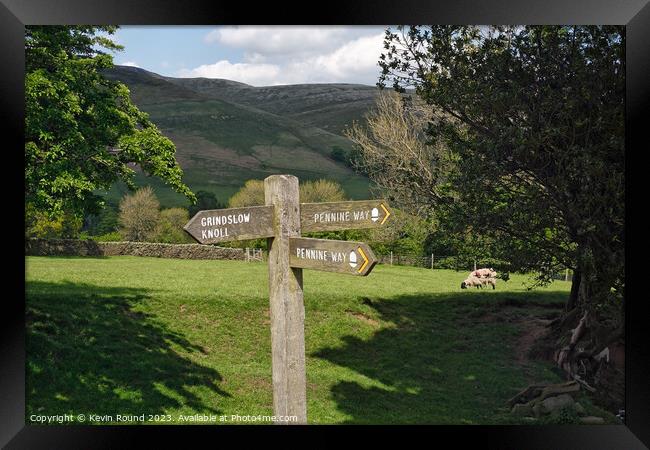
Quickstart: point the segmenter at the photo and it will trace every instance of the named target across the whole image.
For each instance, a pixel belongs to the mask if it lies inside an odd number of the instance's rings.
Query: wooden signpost
[[[183,228],[201,244],[211,244],[225,241],[242,240],[270,237],[274,235],[273,224],[273,206],[256,206],[250,207],[199,211]]]
[[[272,353],[273,400],[276,423],[307,423],[303,285],[302,268],[313,269],[367,277],[378,261],[366,243],[358,242],[305,238],[301,237],[302,232],[326,231],[380,227],[384,225],[392,214],[386,200],[351,201],[323,203],[299,203],[298,179],[290,175],[274,175],[264,179],[265,205],[250,207],[199,211],[183,228],[201,244],[211,244],[225,241],[269,238],[269,287]],[[297,421],[287,421],[286,416],[297,416]]]
[[[290,248],[290,256],[289,260],[292,267],[313,269],[355,275],[366,276],[372,269],[377,261],[371,249],[364,243],[359,242],[303,238],[290,238],[289,242]]]
[[[301,232],[332,231],[350,229],[373,228],[382,226],[392,214],[385,200],[366,200],[364,201],[354,201],[319,203],[302,203],[300,206]]]

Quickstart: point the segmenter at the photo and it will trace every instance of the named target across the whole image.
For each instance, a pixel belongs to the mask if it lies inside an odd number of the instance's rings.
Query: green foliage
[[[79,235],[82,225],[82,220],[75,215],[67,211],[60,211],[55,214],[48,214],[40,211],[29,202],[26,206],[25,216],[26,232],[26,237],[50,239],[57,238],[75,238]]]
[[[117,230],[119,225],[118,210],[117,206],[106,203],[97,215],[93,214],[88,215],[86,218],[84,229],[89,235],[93,236],[106,234]]]
[[[342,201],[346,199],[345,194],[340,184],[331,180],[322,179],[318,180],[308,180],[300,183],[299,188],[300,202],[305,203],[328,202]],[[265,205],[264,188],[264,184],[263,180],[248,180],[242,188],[229,199],[228,206],[232,208],[237,207]]]
[[[625,32],[622,26],[521,26],[487,27],[465,26],[418,26],[386,31],[385,52],[378,61],[382,69],[379,85],[391,85],[400,92],[411,86],[433,111],[427,132],[430,142],[442,142],[457,161],[457,170],[446,179],[428,179],[425,173],[410,172],[410,184],[403,184],[402,190],[418,186],[417,204],[435,214],[458,236],[485,237],[491,246],[490,257],[508,261],[518,270],[539,272],[541,282],[548,282],[553,274],[565,267],[578,268],[590,286],[581,295],[583,305],[602,302],[611,288],[624,290],[624,154]],[[453,189],[446,196],[438,187],[449,181]]]
[[[221,209],[227,207],[219,202],[215,194],[211,192],[203,190],[196,191],[196,196],[197,200],[195,204],[189,206],[188,211],[191,218],[200,211],[204,210]]]
[[[301,183],[299,187],[300,195],[300,203],[334,202],[347,200],[345,194],[340,184],[335,181],[325,179],[313,180],[315,181],[308,180]]]
[[[183,208],[169,208],[161,211],[159,221],[155,231],[155,237],[153,238],[156,242],[169,243],[192,243],[195,241],[183,229],[184,225],[189,221],[188,211]]]
[[[119,213],[120,233],[124,240],[131,241],[154,241],[156,236],[160,217],[160,205],[151,187],[142,187],[133,194],[125,196],[120,203],[119,208]]]
[[[551,414],[543,416],[539,421],[539,425],[571,425],[580,424],[580,417],[573,407],[569,407],[562,408],[562,409]]]
[[[114,232],[109,232],[101,235],[95,236],[94,235],[92,239],[99,242],[116,242],[123,241],[124,239],[122,235],[119,231],[112,231]]]
[[[347,163],[348,159],[348,153],[342,148],[338,146],[333,146],[331,151],[330,153],[330,157],[334,160],[340,162]]]
[[[393,214],[388,222],[382,227],[372,230],[369,240],[370,245],[377,254],[388,254],[392,252],[400,254],[429,256],[425,252],[424,244],[428,235],[432,232],[431,223],[421,218],[396,208],[393,208]]]
[[[128,164],[136,163],[146,173],[163,179],[166,183],[192,200],[195,196],[181,180],[182,172],[175,159],[175,147],[131,101],[127,87],[120,83],[106,79],[101,73],[112,66],[112,57],[100,49],[119,50],[120,46],[100,34],[111,35],[117,30],[112,26],[26,26],[25,31],[25,189],[26,201],[39,211],[52,215],[71,214],[81,217],[85,213],[98,213],[102,202],[95,192],[99,189],[109,189],[114,182],[122,180],[131,186],[134,171]]]
[[[355,146],[347,153],[346,162],[349,167],[354,168],[356,172],[368,176],[369,174],[367,168],[363,162],[363,155],[359,146]]]
[[[346,150],[338,146],[334,146],[331,151],[330,156],[333,160],[343,163],[347,166],[353,169],[358,173],[367,176],[368,174],[365,166],[362,161],[362,155],[358,147],[353,147],[349,150]]]
[[[264,184],[263,180],[249,180],[245,182],[244,186],[229,199],[228,205],[230,208],[252,206],[259,206],[265,204],[264,189]]]

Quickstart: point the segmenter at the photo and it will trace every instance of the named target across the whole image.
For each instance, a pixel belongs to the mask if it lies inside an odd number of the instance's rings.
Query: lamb
[[[465,289],[469,286],[474,286],[477,288],[482,288],[483,284],[483,283],[480,278],[470,275],[468,278],[461,283],[461,289]]]

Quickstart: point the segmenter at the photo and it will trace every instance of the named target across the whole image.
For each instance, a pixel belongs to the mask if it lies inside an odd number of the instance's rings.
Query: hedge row
[[[27,239],[25,253],[31,256],[106,256],[125,255],[188,259],[246,260],[246,253],[244,249],[238,248],[225,248],[208,245],[192,244],[177,244],[134,242],[98,242],[91,240],[59,239]]]

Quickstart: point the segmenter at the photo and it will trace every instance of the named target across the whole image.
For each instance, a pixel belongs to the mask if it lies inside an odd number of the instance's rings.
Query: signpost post
[[[318,203],[299,203],[298,179],[290,175],[273,175],[264,179],[265,205],[249,207],[199,211],[183,228],[201,244],[212,244],[225,241],[269,238],[269,290],[271,329],[274,416],[278,418],[275,423],[307,423],[303,285],[302,269],[306,268],[367,277],[377,263],[377,259],[367,244],[359,242],[304,238],[300,236],[302,232],[326,231],[381,227],[393,213],[385,200],[373,200]],[[287,421],[286,416],[297,416],[297,422]]]

